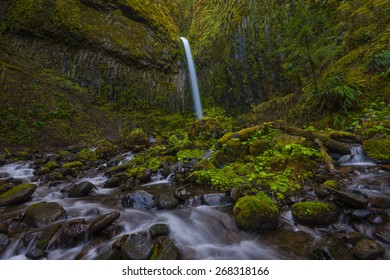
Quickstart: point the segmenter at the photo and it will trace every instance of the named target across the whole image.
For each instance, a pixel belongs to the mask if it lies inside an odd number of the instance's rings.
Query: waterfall
[[[351,153],[350,155],[345,155],[340,158],[338,162],[341,166],[372,166],[376,165],[372,160],[365,156],[365,155],[361,146],[350,147]]]
[[[189,70],[190,77],[190,81],[192,89],[193,99],[194,101],[197,118],[200,119],[203,117],[203,113],[200,95],[198,85],[195,67],[189,42],[186,38],[182,37],[179,38],[182,40],[185,51],[186,56]]]

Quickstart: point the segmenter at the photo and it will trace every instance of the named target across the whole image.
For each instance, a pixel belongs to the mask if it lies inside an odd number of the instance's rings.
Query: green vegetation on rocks
[[[23,184],[9,190],[5,192],[0,195],[0,206],[4,206],[23,203],[23,202],[28,201],[31,197],[31,196],[35,191],[37,187],[35,184]]]
[[[272,230],[278,225],[278,220],[279,212],[277,207],[274,203],[268,196],[263,193],[259,193],[258,195],[254,196],[247,196],[240,198],[234,206],[233,211],[234,217],[236,221],[238,227],[246,231],[258,233],[265,232]]]
[[[336,222],[339,214],[338,208],[333,204],[324,202],[314,201],[308,202],[300,202],[296,203],[291,207],[291,211],[294,219],[299,223],[313,225],[327,225]]]
[[[389,163],[390,161],[390,138],[371,138],[364,142],[363,148],[365,152],[368,156],[376,161],[381,162]]]

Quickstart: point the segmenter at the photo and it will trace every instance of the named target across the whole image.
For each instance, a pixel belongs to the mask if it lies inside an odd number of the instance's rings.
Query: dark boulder
[[[353,260],[352,256],[349,251],[347,246],[341,239],[333,238],[335,237],[331,237],[324,240],[323,240],[316,245],[314,249],[311,253],[311,257],[314,259],[323,260]]]
[[[125,195],[122,200],[122,206],[136,209],[145,210],[150,209],[154,207],[154,196],[144,191],[140,190]]]
[[[153,244],[153,246],[150,258],[152,260],[178,260],[182,259],[181,253],[177,247],[171,239],[165,237],[159,240]]]
[[[63,207],[57,203],[53,202],[42,202],[40,203],[34,204],[27,208],[25,215],[25,218],[28,225],[37,228],[46,226],[54,222],[66,213]]]
[[[179,201],[173,193],[164,193],[159,195],[156,202],[156,206],[159,210],[168,209],[175,209],[178,205],[179,207]]]
[[[108,181],[107,180],[103,187],[104,188],[113,188],[117,187],[122,183],[122,179],[120,177],[115,176],[111,177]]]
[[[78,184],[73,185],[69,190],[68,193],[68,197],[74,198],[79,197],[83,197],[89,194],[95,187],[95,185],[90,182],[86,181],[85,181]]]
[[[89,234],[94,235],[98,234],[101,231],[105,228],[110,225],[116,220],[119,218],[120,214],[120,212],[119,211],[115,211],[98,217],[92,220],[89,224],[89,228],[88,230]]]
[[[152,238],[155,239],[162,236],[168,236],[170,232],[170,230],[169,225],[165,224],[154,224],[149,230],[149,232]]]
[[[123,243],[121,247],[122,258],[126,260],[143,260],[148,259],[149,256],[152,250],[152,243],[148,236],[149,235],[145,232],[139,232],[141,233],[131,234],[128,239],[128,240]]]
[[[7,235],[3,234],[0,233],[0,253],[2,252],[9,243],[10,241],[9,237]]]
[[[308,202],[298,202],[293,205],[291,209],[292,215],[295,221],[299,223],[311,225],[327,225],[336,222],[339,214],[339,210],[334,204],[322,202],[314,201]]]
[[[383,256],[385,254],[385,250],[377,241],[365,239],[362,239],[355,244],[352,250],[353,255],[358,259],[365,260],[373,260]]]
[[[9,205],[18,204],[25,202],[31,199],[32,194],[34,193],[36,189],[36,185],[34,184],[22,184],[7,191],[0,195],[0,207]]]
[[[368,200],[362,196],[357,194],[345,192],[330,188],[328,188],[328,191],[332,194],[339,200],[346,204],[348,206],[352,208],[361,209],[367,208],[368,204]]]

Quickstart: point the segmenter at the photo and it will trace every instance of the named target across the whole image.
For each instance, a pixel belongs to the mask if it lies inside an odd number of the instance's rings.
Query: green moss
[[[205,117],[200,120],[197,120],[191,124],[189,131],[189,135],[192,139],[197,137],[201,138],[205,140],[212,139],[217,139],[221,137],[223,132],[223,130],[219,121],[213,118],[207,117]]]
[[[371,138],[363,143],[363,147],[364,151],[367,155],[368,156],[376,161],[381,162],[386,162],[386,163],[390,162],[390,138]]]
[[[235,205],[233,209],[233,213],[238,226],[240,228],[247,231],[254,232],[263,232],[268,231],[273,229],[277,226],[278,222],[278,216],[279,212],[276,206],[268,196],[263,193],[260,193],[256,196],[246,196],[239,199]]]
[[[338,187],[338,185],[336,181],[334,180],[328,180],[323,183],[324,186],[333,188],[337,189]]]
[[[193,170],[197,171],[202,170],[206,170],[215,169],[215,166],[207,159],[203,158],[203,159],[193,166]]]
[[[250,145],[249,150],[249,154],[255,156],[257,156],[261,154],[270,148],[267,142],[263,139],[257,139],[259,140],[256,140]]]
[[[294,219],[300,223],[306,224],[317,225],[326,225],[337,221],[338,215],[338,210],[336,206],[332,204],[323,202],[312,201],[310,202],[299,202],[294,204],[291,209]]]
[[[204,156],[204,152],[203,150],[191,149],[193,150],[186,149],[188,150],[183,150],[179,151],[176,155],[177,160],[179,161],[191,159],[200,159]]]
[[[65,169],[70,168],[78,168],[84,166],[84,164],[82,162],[78,161],[75,161],[71,162],[65,163],[60,167]]]
[[[44,167],[47,169],[52,170],[58,167],[58,166],[57,162],[53,161],[50,161],[46,163]]]
[[[83,149],[75,155],[76,159],[87,162],[92,162],[97,160],[97,156],[94,150],[88,149]]]

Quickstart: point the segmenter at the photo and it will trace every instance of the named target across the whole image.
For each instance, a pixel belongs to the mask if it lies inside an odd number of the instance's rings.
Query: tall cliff
[[[179,40],[179,24],[185,24],[185,13],[180,12],[188,1],[94,0],[4,0],[0,8],[0,16],[1,108],[1,133],[4,142],[29,143],[39,131],[57,122],[65,128],[60,138],[68,138],[68,134],[81,134],[85,127],[71,133],[72,127],[82,126],[83,118],[86,128],[91,120],[96,121],[96,114],[104,114],[99,111],[90,112],[73,107],[87,107],[92,110],[89,105],[108,105],[115,109],[138,110],[158,109],[165,113],[180,112],[187,106],[190,99],[184,94],[185,70],[182,61],[182,49]],[[104,126],[102,120],[96,122],[97,130]]]

